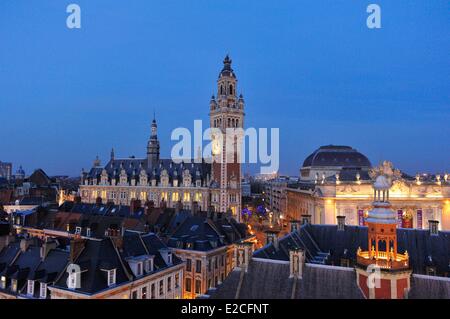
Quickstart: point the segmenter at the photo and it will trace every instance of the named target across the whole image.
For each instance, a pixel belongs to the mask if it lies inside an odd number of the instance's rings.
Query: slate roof
[[[207,251],[228,245],[234,242],[248,237],[247,227],[243,224],[237,223],[233,218],[227,218],[222,214],[218,213],[216,218],[210,218],[204,213],[199,213],[194,216],[189,214],[181,213],[172,220],[170,229],[174,229],[170,236],[168,243],[169,247],[195,250],[202,251]]]
[[[7,286],[1,290],[9,294],[16,295],[27,295],[27,280],[35,280],[39,282],[49,283],[53,283],[59,273],[63,270],[67,263],[69,253],[68,251],[57,247],[50,250],[44,259],[41,256],[41,250],[42,242],[36,238],[28,239],[29,245],[25,251],[22,251],[20,247],[20,237],[17,240],[4,247],[0,253],[0,275],[5,276],[7,280]],[[17,292],[13,292],[11,288],[11,279],[16,279],[18,283],[17,288]],[[35,285],[34,295],[29,297],[39,297],[39,286]]]
[[[168,248],[155,234],[151,233],[142,235],[135,232],[125,231],[123,238],[123,248],[117,247],[111,238],[105,238],[101,240],[87,240],[83,249],[79,256],[73,263],[82,266],[81,283],[80,288],[75,289],[74,291],[85,294],[92,295],[103,291],[109,288],[107,284],[107,272],[101,269],[116,269],[116,286],[130,282],[137,279],[132,272],[126,260],[131,257],[135,257],[145,255],[154,255],[155,272],[183,263],[177,256],[173,255],[173,263],[170,265],[166,264],[158,249]],[[55,285],[58,288],[68,290],[66,283],[68,275],[64,272]]]
[[[371,163],[366,156],[351,147],[347,146],[341,146],[329,145],[327,146],[322,146],[307,157],[303,163],[303,167],[320,166],[354,167],[360,167],[367,168],[371,167]]]
[[[290,233],[279,239],[277,250],[272,243],[254,252],[253,257],[289,261],[289,248],[300,248],[305,249],[305,254],[307,262],[311,261],[318,252],[329,252],[330,256],[328,260],[328,264],[340,265],[340,260],[346,251],[346,257],[354,262],[356,258],[356,252],[359,246],[362,250],[367,250],[368,239],[368,231],[367,227],[361,226],[345,226],[345,231],[337,231],[337,225],[312,225],[310,224],[301,226],[300,231]],[[450,232],[446,231],[441,231],[438,236],[430,235],[429,230],[409,229],[402,228],[397,230],[398,251],[402,253],[407,250],[410,257],[410,263],[414,273],[421,274],[425,274],[427,260],[430,255],[432,258],[432,262],[436,266],[438,274],[450,273]]]
[[[176,163],[171,160],[173,159],[160,159],[158,164],[153,167],[148,165],[148,158],[126,158],[122,159],[112,159],[103,167],[98,166],[92,168],[86,176],[91,179],[96,177],[99,183],[102,170],[105,169],[110,179],[114,177],[118,178],[123,168],[127,175],[129,181],[134,176],[138,177],[142,169],[144,169],[148,176],[149,181],[154,178],[159,182],[161,173],[165,169],[169,176],[169,181],[176,179],[181,179],[185,170],[189,170],[192,177],[192,181],[199,179],[206,182],[207,176],[211,174],[211,164],[205,162],[199,163],[190,163],[186,162]]]
[[[302,279],[297,279],[289,278],[289,263],[264,262],[253,259],[250,263],[248,270],[244,275],[239,293],[239,299],[292,299],[339,299],[361,299],[363,296],[356,283],[356,275],[353,269],[347,269],[339,267],[326,267],[314,265],[304,265]],[[224,282],[215,289],[208,292],[211,299],[235,299],[241,276],[241,271],[235,270],[226,278]],[[294,280],[296,286],[294,292]]]

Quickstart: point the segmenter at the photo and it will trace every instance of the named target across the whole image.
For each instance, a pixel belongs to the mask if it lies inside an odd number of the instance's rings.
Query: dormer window
[[[76,227],[75,234],[81,234],[81,227]]]
[[[11,282],[11,288],[13,292],[17,292],[17,289],[18,283],[16,279],[12,279]]]
[[[28,280],[27,289],[27,295],[32,296],[34,293],[34,281],[32,280]]]
[[[91,229],[88,227],[86,230],[86,235],[87,237],[91,237]]]
[[[143,264],[142,262],[138,262],[137,265],[137,273],[136,271],[137,276],[142,276],[143,274]]]
[[[112,286],[116,284],[116,269],[111,269],[107,271],[108,282],[108,286]]]
[[[148,258],[145,262],[145,271],[148,273],[153,272],[153,260],[152,258]]]
[[[47,298],[47,284],[45,283],[40,283],[40,298],[45,299]]]

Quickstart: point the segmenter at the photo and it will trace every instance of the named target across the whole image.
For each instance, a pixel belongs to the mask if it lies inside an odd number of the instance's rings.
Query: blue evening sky
[[[280,128],[280,173],[296,175],[305,157],[321,145],[332,144],[351,145],[367,155],[374,165],[384,159],[392,160],[394,165],[411,174],[421,171],[441,172],[450,170],[450,2],[446,0],[370,0],[279,0],[136,0],[132,1],[90,0],[0,0],[0,161],[12,161],[15,169],[22,163],[27,173],[39,167],[51,174],[78,175],[82,167],[89,168],[97,153],[105,163],[113,145],[117,156],[144,156],[154,109],[157,115],[162,155],[167,158],[174,143],[169,139],[172,129],[182,126],[192,129],[194,119],[208,120],[209,102],[226,52],[231,55],[239,83],[238,91],[243,93],[246,101],[246,126]],[[382,11],[382,29],[372,31],[366,27],[366,6],[371,3],[380,4]],[[72,31],[66,27],[66,5],[76,3],[81,6],[82,29]]]

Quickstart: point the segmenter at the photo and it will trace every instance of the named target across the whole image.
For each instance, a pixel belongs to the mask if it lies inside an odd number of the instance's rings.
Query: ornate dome
[[[236,77],[232,68],[231,67],[232,61],[229,57],[227,54],[223,62],[224,66],[222,70],[219,75],[219,78],[223,76],[236,78]]]
[[[303,167],[309,167],[314,166],[319,167],[328,166],[343,167],[366,168],[370,168],[371,164],[367,157],[353,148],[349,146],[343,146],[329,145],[327,146],[322,146],[307,157],[303,163]]]

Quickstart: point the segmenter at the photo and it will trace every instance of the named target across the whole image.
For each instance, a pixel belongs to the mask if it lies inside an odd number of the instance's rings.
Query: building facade
[[[5,179],[10,180],[12,175],[12,163],[1,162],[0,160],[0,177]]]
[[[347,223],[351,225],[366,225],[365,219],[372,208],[373,186],[374,181],[368,171],[350,170],[340,172],[326,178],[317,180],[310,185],[294,189],[288,189],[287,194],[288,218],[300,220],[302,215],[306,214],[311,216],[311,222],[317,224],[336,224],[336,216],[346,216]],[[392,208],[397,214],[398,228],[428,228],[428,220],[438,220],[440,230],[450,230],[450,180],[447,174],[439,175],[424,174],[411,177],[396,170],[398,176],[390,188],[390,201]],[[394,170],[391,163],[385,161],[385,165]]]
[[[138,199],[144,202],[153,201],[155,207],[175,207],[178,201],[182,201],[184,209],[191,209],[194,202],[198,203],[200,210],[207,210],[211,205],[217,211],[225,212],[230,210],[235,218],[240,219],[241,203],[241,165],[236,159],[239,142],[237,141],[231,146],[234,160],[230,161],[225,155],[231,153],[225,143],[221,143],[217,134],[213,137],[212,164],[200,157],[194,160],[177,162],[171,159],[160,159],[160,146],[157,134],[157,124],[154,118],[151,127],[151,133],[147,146],[147,156],[143,158],[117,158],[113,149],[107,165],[102,166],[98,157],[89,172],[82,171],[81,182],[79,192],[83,202],[94,203],[99,201],[125,205],[129,205],[133,199]],[[231,61],[227,55],[224,61],[224,66],[219,76],[217,98],[213,97],[210,104],[210,127],[220,130],[226,137],[226,128],[242,128],[244,117],[243,109],[244,103],[242,96],[237,99],[236,92],[237,79],[231,67]]]

